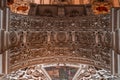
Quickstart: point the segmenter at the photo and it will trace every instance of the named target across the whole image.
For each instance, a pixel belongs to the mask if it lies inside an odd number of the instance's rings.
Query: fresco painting
[[[53,80],[72,80],[76,73],[78,69],[79,68],[67,66],[54,66],[52,67],[45,67],[45,69],[51,78]]]

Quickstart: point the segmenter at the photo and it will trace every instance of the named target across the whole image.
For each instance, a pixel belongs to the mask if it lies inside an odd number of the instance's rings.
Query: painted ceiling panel
[[[51,78],[53,80],[72,80],[78,69],[78,68],[67,66],[55,66],[53,67],[46,67],[45,69]]]

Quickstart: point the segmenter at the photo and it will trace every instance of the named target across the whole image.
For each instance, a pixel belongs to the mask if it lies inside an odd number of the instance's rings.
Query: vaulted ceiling
[[[93,12],[96,14],[101,14],[102,12],[102,14],[110,12],[111,7],[115,6],[113,7],[119,7],[119,0],[8,0],[8,4],[10,7],[12,11],[13,12],[23,14],[27,14],[30,8],[29,4],[31,3],[40,4],[47,5],[45,4],[49,5],[47,4],[52,5],[61,5],[59,4],[66,5],[75,5],[86,4],[84,5],[88,4],[92,5]]]
[[[8,4],[11,4],[15,2],[21,2],[19,1],[26,2],[31,2],[29,3],[33,2],[31,3],[42,4],[56,4],[60,2],[64,3],[67,4],[65,3],[70,4],[90,4],[95,1],[102,2],[112,2],[113,5],[117,7],[120,5],[120,0],[6,0],[10,3]]]

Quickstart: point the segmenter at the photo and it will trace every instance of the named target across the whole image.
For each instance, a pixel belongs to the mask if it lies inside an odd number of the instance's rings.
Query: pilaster
[[[111,71],[113,75],[117,76],[120,75],[120,8],[116,7],[118,8],[112,8],[111,14],[112,12],[111,16],[112,14],[111,19],[112,19],[111,22],[112,20],[111,24],[112,22],[111,26],[112,24],[111,30],[112,28],[112,53],[111,51],[112,57],[112,62],[111,60],[112,64],[111,69],[113,71]]]
[[[0,71],[1,69],[0,73],[1,75],[1,73],[6,74],[7,74],[8,69],[7,71],[8,67],[7,64],[8,66],[8,57],[7,59],[8,55],[8,51],[6,51],[8,47],[8,33],[9,19],[9,13],[10,15],[9,8],[7,6],[7,0],[0,0]]]

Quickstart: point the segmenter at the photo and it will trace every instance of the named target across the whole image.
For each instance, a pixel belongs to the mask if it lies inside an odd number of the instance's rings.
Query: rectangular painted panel
[[[67,66],[56,66],[54,67],[46,67],[45,69],[51,78],[53,80],[72,80],[78,69],[79,68]]]

